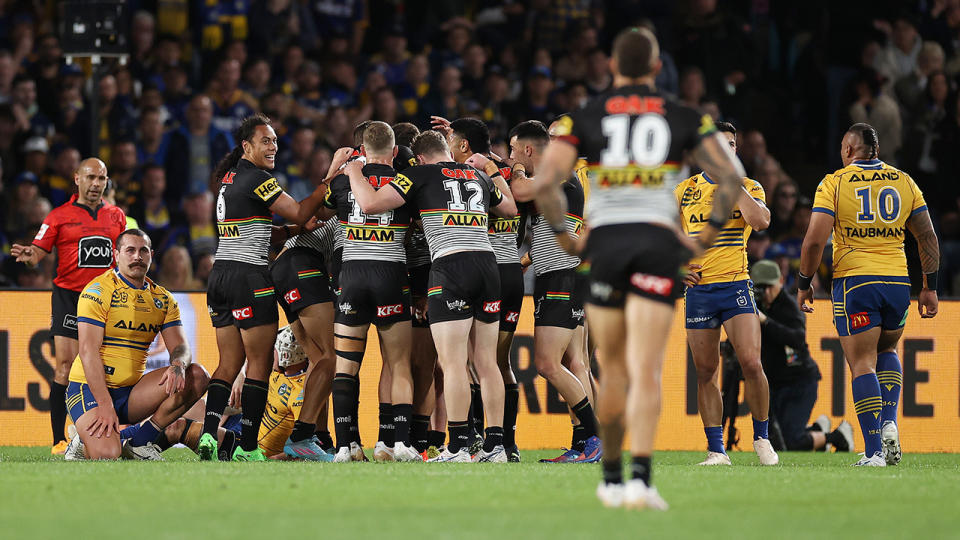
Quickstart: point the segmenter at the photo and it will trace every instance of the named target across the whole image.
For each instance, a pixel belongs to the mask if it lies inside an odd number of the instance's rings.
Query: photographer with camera
[[[853,447],[852,426],[844,420],[834,431],[830,431],[830,420],[823,415],[812,425],[806,426],[817,398],[818,382],[821,378],[819,368],[810,355],[805,335],[805,317],[798,307],[795,299],[783,289],[783,277],[777,264],[769,260],[761,260],[754,264],[750,272],[754,286],[762,335],[761,359],[770,387],[770,404],[771,428],[778,424],[785,450],[825,450],[830,443],[839,451],[850,451]],[[776,449],[780,450],[776,436],[771,433],[771,439]]]

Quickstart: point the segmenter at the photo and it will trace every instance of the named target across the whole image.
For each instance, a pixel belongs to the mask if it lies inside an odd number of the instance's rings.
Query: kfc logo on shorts
[[[109,268],[113,261],[112,242],[109,238],[102,236],[89,236],[80,239],[78,245],[78,268]]]
[[[298,289],[293,289],[284,294],[284,297],[283,297],[287,304],[291,304],[296,301],[302,299]]]
[[[871,322],[870,318],[867,312],[857,312],[849,315],[850,323],[852,329],[859,329],[868,326]]]
[[[248,306],[246,307],[232,310],[233,317],[237,320],[243,320],[248,319],[253,317],[252,306]]]
[[[641,273],[634,273],[630,278],[631,284],[638,289],[647,293],[665,297],[669,296],[673,288],[674,279]]]
[[[483,311],[487,313],[499,313],[501,301],[497,300],[499,301],[485,302],[482,307]]]
[[[377,309],[377,317],[383,318],[384,317],[388,317],[393,315],[397,315],[402,313],[402,304],[394,304],[396,305],[378,306]]]
[[[511,311],[512,312],[508,312],[505,318],[505,321],[509,323],[517,323],[518,321],[519,316],[519,312],[515,312]]]

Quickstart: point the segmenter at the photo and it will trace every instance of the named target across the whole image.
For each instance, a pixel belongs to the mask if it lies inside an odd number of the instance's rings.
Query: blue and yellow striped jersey
[[[922,193],[912,178],[907,174],[877,159],[857,161],[824,177],[817,189],[812,211],[828,214],[834,217],[833,240],[833,255],[834,277],[869,275],[908,276],[904,247],[904,238],[907,220],[913,215],[927,209]]]
[[[735,206],[730,217],[718,235],[712,247],[690,263],[702,265],[700,284],[706,284],[731,282],[749,278],[746,250],[746,241],[752,230],[743,217],[738,206]],[[691,237],[696,237],[706,226],[711,214],[714,196],[718,185],[703,172],[678,184],[674,191],[680,211],[683,232]],[[761,185],[753,179],[744,178],[743,185],[751,196],[760,203],[765,203],[765,194]]]
[[[105,330],[100,352],[103,363],[108,387],[113,388],[135,385],[144,372],[147,351],[159,332],[169,327],[181,325],[179,306],[171,294],[164,288],[147,279],[142,289],[135,287],[115,269],[110,269],[93,279],[81,292],[77,310],[77,322],[99,326]],[[87,382],[79,355],[74,361],[69,377],[70,381],[83,383]]]

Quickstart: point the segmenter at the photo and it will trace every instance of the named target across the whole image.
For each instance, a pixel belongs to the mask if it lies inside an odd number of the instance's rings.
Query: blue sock
[[[898,406],[902,384],[902,368],[896,352],[879,353],[876,367],[882,400],[881,418],[883,422],[890,421],[897,422]]]
[[[156,440],[162,431],[149,420],[140,425],[140,427],[131,438],[131,442],[132,446],[143,446]]]
[[[720,453],[725,453],[723,441],[723,430],[722,426],[710,426],[704,428],[708,444],[708,451]]]
[[[754,440],[765,439],[769,439],[768,430],[769,420],[757,420],[756,418],[752,418],[754,436]]]
[[[140,429],[140,424],[133,424],[120,431],[119,435],[121,440],[132,439]]]
[[[865,456],[870,457],[881,451],[880,418],[882,407],[880,387],[877,376],[872,372],[855,378],[852,382],[852,391],[855,408],[865,443]]]

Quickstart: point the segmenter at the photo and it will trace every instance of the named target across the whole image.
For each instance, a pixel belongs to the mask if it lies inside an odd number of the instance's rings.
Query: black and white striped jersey
[[[581,263],[580,258],[569,254],[561,248],[552,229],[542,214],[538,213],[534,216],[532,224],[533,236],[530,254],[535,273],[539,276],[554,271],[575,268]],[[563,184],[562,188],[567,201],[566,227],[568,232],[578,239],[583,229],[584,190],[579,178],[575,174]]]
[[[219,242],[214,260],[227,260],[262,266],[267,266],[271,235],[272,213],[269,208],[284,192],[274,176],[269,172],[257,167],[242,157],[236,166],[228,171],[221,180],[216,202],[216,212]]]

